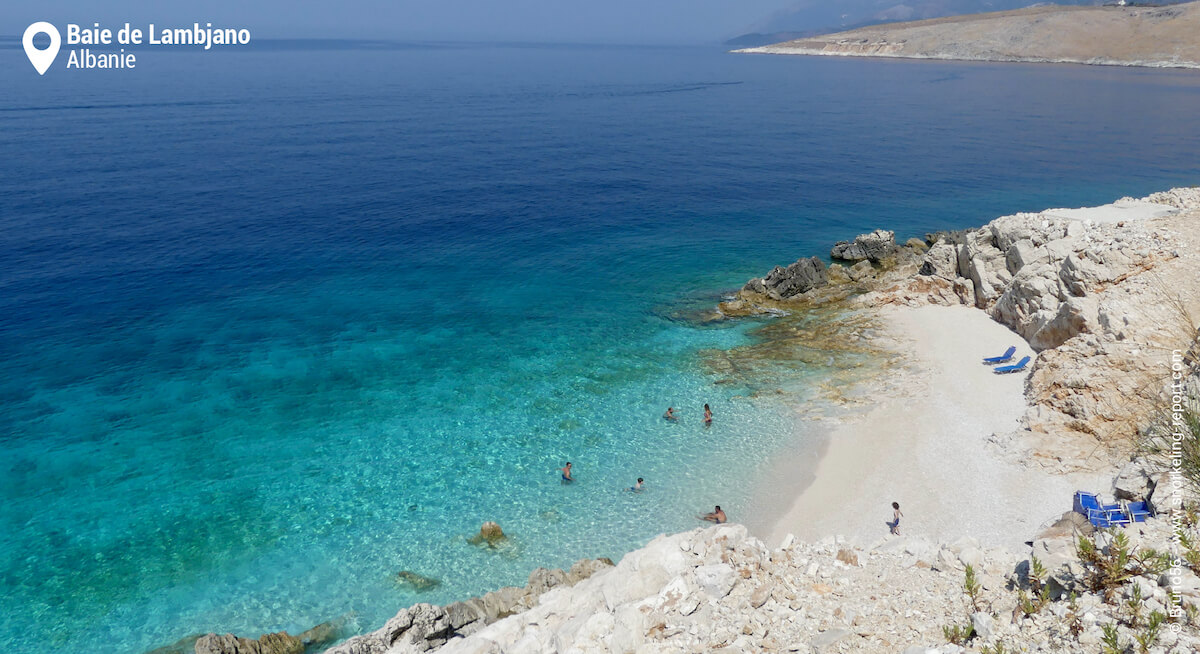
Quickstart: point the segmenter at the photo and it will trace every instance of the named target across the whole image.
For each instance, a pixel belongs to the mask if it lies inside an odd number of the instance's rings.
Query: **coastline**
[[[733,54],[757,54],[787,56],[812,56],[937,61],[975,62],[980,63],[1012,63],[1057,64],[1160,69],[1180,69],[1193,70],[1200,69],[1200,63],[1185,61],[1156,60],[1134,61],[1097,57],[1085,59],[1074,58],[1022,57],[944,55],[926,54],[900,54],[884,52],[829,51],[814,48],[786,47],[779,45],[769,45],[728,51]]]
[[[843,281],[783,298],[773,297],[782,268],[748,283],[736,300],[722,303],[721,312],[735,307],[752,316],[788,305],[799,312],[829,305],[851,310],[850,322],[824,321],[858,352],[884,353],[879,364],[844,359],[850,377],[835,377],[840,394],[796,407],[796,450],[785,451],[754,488],[747,516],[731,516],[751,549],[777,548],[784,553],[801,548],[842,560],[842,548],[875,556],[903,551],[917,558],[900,560],[899,567],[953,572],[957,555],[991,559],[985,588],[997,590],[1032,543],[1044,543],[1049,525],[1070,511],[1075,490],[1107,493],[1123,462],[1096,431],[1089,432],[1100,455],[1075,447],[1084,421],[1063,422],[1054,416],[1066,389],[1107,392],[1123,402],[1128,398],[1117,382],[1118,358],[1076,352],[1082,343],[1093,349],[1101,340],[1126,349],[1175,337],[1161,326],[1165,316],[1147,316],[1146,300],[1160,299],[1154,285],[1173,281],[1182,302],[1200,310],[1200,292],[1193,274],[1200,252],[1189,247],[1200,237],[1200,190],[1189,187],[1096,207],[1004,216],[973,230],[931,238],[933,245],[891,245],[887,262],[864,283]],[[456,652],[481,638],[489,646],[512,640],[547,611],[576,623],[634,618],[619,608],[636,596],[670,597],[678,583],[639,562],[660,557],[673,562],[691,547],[695,530],[661,537],[625,556],[615,569],[579,583],[579,589],[557,588],[523,614],[484,624],[484,607],[467,610],[468,621],[446,633],[436,626],[467,609],[434,608],[433,632],[418,631],[416,616],[431,609],[424,603],[405,609],[381,629],[351,641],[390,643],[402,632]],[[1050,296],[1035,283],[1045,275],[1058,279],[1104,309],[1103,320],[1055,311],[1011,314],[1001,311],[1017,298],[1031,307],[1044,306]],[[1011,347],[1035,359],[1023,374],[996,375],[979,361]],[[762,349],[781,356],[812,341],[796,335]],[[887,535],[893,500],[904,510],[901,539]],[[705,562],[718,555],[726,528],[713,528],[718,542],[696,551]],[[892,233],[878,231],[854,241],[870,251]],[[964,281],[940,270],[946,264],[975,278]],[[1056,268],[1040,255],[1070,252]],[[656,633],[640,622],[628,625],[639,637]],[[1063,375],[1096,374],[1062,386]],[[776,329],[797,334],[795,325],[775,320]],[[832,279],[848,274],[836,265],[823,274]],[[823,597],[831,587],[819,580],[812,587]],[[486,604],[485,598],[472,598],[450,606]],[[330,652],[358,652],[358,645],[344,644]],[[956,261],[942,262],[948,247],[958,251]],[[597,622],[597,637],[613,631]],[[798,450],[809,458],[788,460]],[[1075,311],[1074,298],[1061,306]],[[821,431],[806,423],[821,420]],[[1038,394],[1053,389],[1058,398]],[[951,584],[961,593],[961,577]]]

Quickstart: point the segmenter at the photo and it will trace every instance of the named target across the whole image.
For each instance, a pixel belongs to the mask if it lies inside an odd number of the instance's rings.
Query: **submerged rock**
[[[258,640],[237,637],[232,634],[219,634],[212,633],[201,637],[195,642],[195,654],[304,654],[306,647],[300,638],[290,635],[286,631],[263,635]]]
[[[403,570],[396,574],[395,580],[399,585],[410,587],[419,592],[427,591],[437,587],[441,584],[440,580],[433,578],[424,576],[414,572]]]
[[[467,540],[474,545],[481,545],[485,544],[494,547],[505,540],[507,537],[497,522],[488,521],[481,525],[479,532]]]
[[[422,603],[403,609],[387,622],[383,628],[365,635],[357,636],[330,650],[325,654],[383,654],[389,652],[422,652],[438,648],[453,640],[469,636],[502,619],[537,606],[542,595],[554,588],[573,585],[601,570],[612,568],[614,563],[608,559],[584,559],[575,563],[569,571],[537,569],[531,574],[526,588],[505,587],[478,597],[444,606]]]
[[[189,640],[194,640],[194,647],[186,651],[198,654],[303,654],[307,651],[321,648],[337,640],[344,624],[340,619],[322,623],[296,636],[289,635],[286,631],[262,635],[257,639],[238,637],[228,633],[224,634],[211,633],[198,637],[189,637],[170,647],[175,647]],[[154,651],[164,653],[177,651],[172,649],[164,648]]]
[[[205,634],[194,634],[169,645],[150,650],[147,654],[192,654],[195,650],[195,643]]]

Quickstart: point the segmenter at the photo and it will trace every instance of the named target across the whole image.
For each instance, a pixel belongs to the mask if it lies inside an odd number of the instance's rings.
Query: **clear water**
[[[12,651],[142,652],[197,632],[299,630],[347,614],[366,631],[415,601],[444,602],[523,581],[531,569],[596,556],[617,557],[661,532],[691,528],[694,513],[720,502],[735,519],[766,460],[795,438],[786,406],[745,398],[756,389],[720,382],[704,365],[705,351],[748,343],[754,324],[701,326],[675,317],[779,263],[826,250],[833,241],[882,225],[906,236],[971,225],[1013,211],[1100,203],[1200,180],[1200,77],[1191,72],[734,56],[710,49],[440,45],[397,48],[146,54],[135,71],[33,73],[12,65],[0,73],[0,316],[0,647]],[[516,544],[496,553],[464,542],[486,519],[500,522]],[[392,582],[400,569],[438,578],[443,584],[422,594]],[[718,419],[709,431],[698,425],[702,402],[711,402]],[[681,425],[667,425],[658,417],[669,403],[684,410]],[[561,487],[556,468],[574,461],[578,483]],[[642,495],[621,492],[640,475],[649,483]]]

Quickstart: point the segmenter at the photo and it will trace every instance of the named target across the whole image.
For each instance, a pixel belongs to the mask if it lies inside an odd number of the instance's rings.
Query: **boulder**
[[[1095,528],[1083,514],[1071,510],[1063,513],[1061,517],[1051,525],[1037,535],[1035,539],[1065,539],[1074,538],[1076,534],[1087,536],[1091,535]]]
[[[479,532],[475,535],[468,539],[471,544],[476,545],[487,545],[491,547],[495,547],[507,538],[500,526],[496,522],[488,521],[481,525]]]
[[[971,617],[971,622],[975,635],[982,639],[987,640],[993,635],[995,628],[995,623],[993,618],[988,614],[984,612],[974,612]]]
[[[1113,493],[1117,500],[1138,501],[1143,501],[1147,499],[1153,489],[1154,485],[1151,474],[1144,462],[1139,460],[1133,460],[1124,465],[1113,482]]]
[[[951,280],[955,279],[958,275],[957,247],[940,240],[932,246],[925,255],[919,270],[919,275],[930,276],[936,276]]]
[[[848,269],[847,273],[851,280],[858,281],[874,276],[875,272],[871,262],[863,260],[855,264]]]
[[[1037,247],[1028,239],[1023,239],[1012,244],[1005,252],[1005,260],[1007,269],[1010,274],[1015,275],[1025,266],[1036,261],[1043,262],[1049,262],[1048,252]]]
[[[829,282],[824,263],[816,257],[801,259],[785,268],[777,266],[764,278],[750,280],[742,290],[753,293],[765,295],[775,300],[784,300],[804,293],[816,288],[826,286]]]
[[[838,264],[831,264],[827,269],[827,278],[830,285],[837,285],[849,283],[853,281],[845,266]]]
[[[736,575],[734,570],[729,564],[721,564],[703,565],[696,568],[695,573],[698,586],[713,599],[720,599],[728,595],[736,581]]]
[[[852,241],[842,241],[835,244],[831,251],[831,258],[848,261],[868,261],[878,264],[884,259],[895,254],[898,249],[895,242],[894,232],[885,230],[876,230],[870,233],[859,235]]]
[[[1081,333],[1096,333],[1099,317],[1099,304],[1095,298],[1073,297],[1060,305],[1052,318],[1045,320],[1044,314],[1039,314],[1036,321],[1030,325],[1036,327],[1036,331],[1027,336],[1030,346],[1037,351],[1055,348]]]

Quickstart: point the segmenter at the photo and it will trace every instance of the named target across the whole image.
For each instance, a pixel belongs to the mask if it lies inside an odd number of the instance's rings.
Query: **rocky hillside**
[[[1022,431],[994,435],[996,444],[1024,463],[1040,464],[1055,472],[1096,468],[1101,462],[1112,463],[1125,454],[1154,409],[1170,352],[1194,340],[1200,307],[1200,188],[1184,188],[1088,209],[1060,209],[1001,217],[978,229],[949,234],[935,234],[897,246],[892,232],[880,230],[834,246],[831,256],[837,263],[827,267],[819,258],[804,259],[749,281],[736,297],[719,305],[720,314],[733,317],[793,311],[836,302],[861,307],[932,304],[977,306],[1025,338],[1038,354],[1025,391],[1029,406]]]
[[[1081,6],[1041,6],[1018,10],[871,26],[850,31],[735,51],[747,53],[860,56],[999,61],[1050,62],[1163,67],[1200,68],[1200,2],[1161,7]]]

